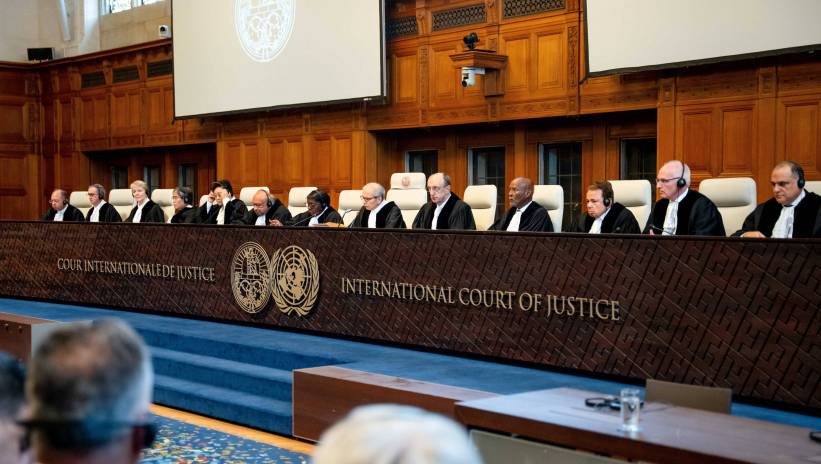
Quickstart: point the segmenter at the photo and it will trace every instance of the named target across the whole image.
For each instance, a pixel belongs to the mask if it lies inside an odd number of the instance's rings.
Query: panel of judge
[[[662,198],[656,202],[643,232],[651,234],[678,235],[725,236],[724,226],[720,213],[714,203],[708,198],[696,191],[690,190],[691,178],[690,168],[683,161],[676,160],[665,163],[659,170],[656,185]]]
[[[50,207],[44,214],[41,219],[44,221],[62,221],[83,222],[84,218],[82,212],[75,207],[69,204],[68,198],[68,194],[65,190],[59,189],[55,189],[52,193],[48,202]]]
[[[534,190],[533,183],[529,178],[520,177],[514,179],[509,186],[508,196],[511,206],[504,216],[494,223],[488,230],[506,231],[511,232],[525,231],[553,232],[553,226],[546,209],[538,203],[532,200]]]
[[[449,176],[441,172],[430,175],[427,186],[431,201],[422,206],[413,223],[413,229],[442,230],[475,230],[476,228],[471,208],[457,196],[451,192],[451,180]]]
[[[169,223],[176,224],[191,224],[197,222],[198,208],[193,207],[193,192],[190,188],[184,187],[177,187],[172,192],[172,204],[175,209],[175,214],[169,219]]]
[[[164,223],[165,219],[164,214],[160,206],[153,202],[149,197],[149,189],[146,183],[141,180],[137,180],[131,183],[130,187],[132,191],[132,195],[135,201],[135,205],[129,215],[125,222],[138,223]]]
[[[286,222],[275,219],[271,221],[271,225],[277,226],[281,226],[285,225],[297,227],[307,227],[320,225],[328,223],[337,225],[343,223],[342,219],[338,212],[330,205],[330,196],[325,192],[321,190],[314,190],[306,196],[308,210],[295,216],[290,221]]]
[[[274,220],[284,223],[291,221],[292,217],[290,211],[281,203],[279,199],[273,198],[267,191],[259,189],[254,195],[252,199],[252,209],[247,211],[243,219],[243,224],[254,226],[264,226],[273,225]]]
[[[633,213],[621,204],[614,201],[614,195],[612,184],[607,181],[597,181],[587,187],[586,200],[586,213],[579,219],[576,231],[593,234],[607,233],[640,234],[641,229]]]
[[[821,237],[821,196],[804,189],[805,182],[804,170],[799,164],[789,160],[778,163],[774,168],[771,174],[771,182],[773,190],[773,198],[757,206],[753,212],[745,219],[742,229],[737,231],[732,235],[750,238],[798,238]]]
[[[385,189],[381,184],[375,183],[368,183],[362,189],[361,199],[364,204],[349,227],[354,228],[386,228],[405,229],[406,225],[403,219],[400,208],[392,201],[385,201]]]
[[[100,184],[93,184],[88,187],[88,193],[89,201],[92,207],[88,211],[86,217],[86,222],[122,222],[122,219],[117,211],[111,204],[105,201],[106,189]]]

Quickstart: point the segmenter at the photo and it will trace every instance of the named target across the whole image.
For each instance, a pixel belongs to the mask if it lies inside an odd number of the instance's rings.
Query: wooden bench
[[[52,331],[61,325],[61,322],[24,316],[8,313],[0,312],[0,351],[4,351],[9,353],[25,362],[29,361],[40,342]]]

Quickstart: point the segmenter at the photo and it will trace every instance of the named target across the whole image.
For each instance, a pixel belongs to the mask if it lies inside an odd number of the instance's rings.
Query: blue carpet
[[[151,420],[159,426],[157,438],[152,448],[146,451],[141,462],[155,464],[232,463],[253,464],[301,464],[309,462],[309,456],[262,443],[160,416],[153,416]]]
[[[567,374],[358,342],[222,323],[69,305],[0,298],[0,311],[64,321],[116,317],[126,320],[142,334],[151,347],[157,374],[154,402],[286,435],[291,435],[291,370],[324,365],[340,365],[347,368],[504,394],[560,387],[569,387],[614,394],[627,384]],[[821,418],[744,404],[733,403],[732,414],[821,430]]]

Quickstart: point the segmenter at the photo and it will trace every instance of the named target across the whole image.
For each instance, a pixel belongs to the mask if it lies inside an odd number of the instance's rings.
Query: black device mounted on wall
[[[51,47],[43,47],[41,48],[27,48],[27,55],[29,61],[43,61],[52,60],[54,56],[54,49]]]

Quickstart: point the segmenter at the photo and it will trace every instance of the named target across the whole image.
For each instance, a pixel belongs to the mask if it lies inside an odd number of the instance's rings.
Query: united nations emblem
[[[235,0],[234,24],[237,35],[243,50],[252,60],[259,62],[267,62],[273,60],[282,50],[290,38],[295,23],[295,0]]]
[[[270,273],[270,264],[267,254],[260,244],[253,242],[246,242],[237,249],[232,260],[231,271],[231,283],[234,296],[236,301],[243,310],[249,313],[257,313],[263,309],[269,300],[269,290],[268,285]]]
[[[295,312],[300,316],[306,316],[317,300],[319,285],[319,274],[317,260],[312,252],[296,246],[289,246],[285,248],[277,250],[271,259],[270,285],[272,297],[276,305],[283,313],[288,314]]]

